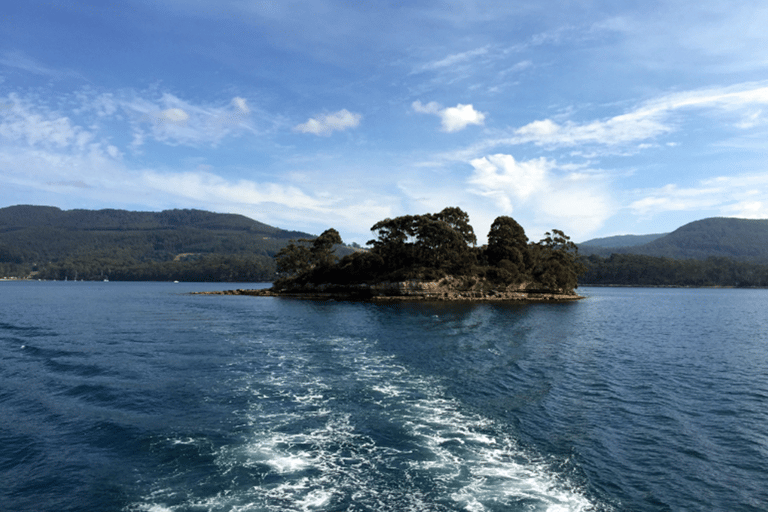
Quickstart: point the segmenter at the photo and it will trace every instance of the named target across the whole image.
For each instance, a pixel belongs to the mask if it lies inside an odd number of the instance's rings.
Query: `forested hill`
[[[729,218],[708,218],[687,224],[666,235],[646,235],[654,238],[650,241],[642,244],[632,243],[642,239],[638,237],[612,237],[608,239],[596,239],[578,245],[580,254],[607,256],[611,254],[630,254],[680,259],[696,259],[701,260],[713,257],[724,257],[739,261],[758,263],[768,263],[768,220],[760,220]],[[615,246],[622,238],[629,243],[623,246]]]
[[[579,284],[649,286],[715,286],[768,287],[768,220],[754,220],[730,218],[709,218],[687,224],[668,234],[657,237],[650,242],[633,246],[611,247],[609,242],[600,247],[592,241],[588,244],[579,244],[581,260],[588,270],[580,277]]]
[[[112,209],[100,210],[63,210],[54,207],[19,205],[0,209],[0,276],[21,276],[34,270],[40,278],[119,279],[255,280],[266,280],[274,278],[274,255],[294,238],[315,238],[305,233],[284,230],[261,223],[241,215],[215,213],[198,210],[170,210],[159,212],[138,212]]]
[[[120,230],[127,231],[136,230],[140,231],[185,227],[207,230],[243,231],[279,238],[293,238],[297,236],[310,236],[305,233],[282,230],[256,221],[242,215],[216,213],[194,209],[170,210],[159,212],[139,212],[113,209],[95,210],[78,209],[65,211],[55,207],[43,206],[19,205],[0,209],[0,233],[23,228],[51,227],[72,230]]]
[[[578,244],[580,252],[588,254],[595,253],[603,249],[610,251],[611,249],[633,247],[646,244],[650,242],[666,235],[667,233],[659,234],[637,235],[623,235],[592,239]]]

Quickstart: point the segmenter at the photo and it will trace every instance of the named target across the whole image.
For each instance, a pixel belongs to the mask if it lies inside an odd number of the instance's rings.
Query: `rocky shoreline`
[[[485,280],[470,280],[448,277],[437,281],[416,281],[390,282],[341,286],[324,284],[278,289],[240,289],[197,293],[205,295],[239,295],[324,300],[412,301],[472,301],[501,302],[505,301],[528,302],[565,302],[579,300],[583,297],[573,292],[529,289],[525,284],[493,289]]]

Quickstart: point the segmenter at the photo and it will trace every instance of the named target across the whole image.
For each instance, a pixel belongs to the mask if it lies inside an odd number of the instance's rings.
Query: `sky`
[[[347,243],[366,244],[377,221],[402,215],[434,213],[453,205],[466,211],[482,244],[495,217],[513,216],[533,241],[558,228],[578,242],[604,236],[669,232],[689,222],[708,217],[768,218],[768,4],[763,0],[625,0],[518,0],[514,2],[355,0],[146,0],[96,1],[31,0],[4,5],[0,17],[0,207],[23,204],[92,209],[114,208],[141,211],[187,208],[240,214],[277,227],[317,234],[333,226]]]

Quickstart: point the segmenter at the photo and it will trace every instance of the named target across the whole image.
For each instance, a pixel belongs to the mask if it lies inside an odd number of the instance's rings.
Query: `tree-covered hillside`
[[[136,212],[121,210],[62,210],[52,207],[20,205],[0,209],[0,276],[24,277],[35,271],[37,277],[47,279],[82,279],[167,280],[254,281],[273,280],[275,273],[274,255],[292,239],[312,236],[304,233],[282,230],[253,220],[241,215],[215,213],[198,210],[171,210],[160,212]]]
[[[580,284],[647,286],[712,286],[763,287],[768,286],[768,220],[758,220],[727,218],[710,218],[687,224],[668,234],[641,245],[626,247],[602,247],[586,244],[580,245],[581,260],[588,270],[579,280]]]
[[[638,248],[637,254],[641,254],[679,259],[705,259],[711,257],[724,257],[744,261],[768,263],[768,220],[725,218],[709,218],[687,224],[665,236]]]
[[[579,252],[583,254],[588,254],[599,253],[604,250],[609,251],[618,248],[634,247],[646,244],[667,235],[667,233],[659,234],[637,235],[622,235],[592,239],[584,242],[578,243]]]
[[[741,219],[735,218],[708,218],[687,224],[666,235],[643,235],[654,239],[646,243],[636,244],[641,238],[612,237],[608,239],[598,239],[579,244],[579,250],[582,255],[610,256],[610,254],[633,254],[676,259],[706,259],[712,257],[722,257],[757,263],[768,263],[768,220]],[[632,243],[621,246],[619,244],[623,238]]]
[[[710,287],[768,287],[768,265],[742,261],[721,257],[712,257],[705,259],[679,259],[629,254],[613,254],[608,257],[593,255],[579,258],[588,270],[579,279],[579,283],[583,285],[665,286]]]

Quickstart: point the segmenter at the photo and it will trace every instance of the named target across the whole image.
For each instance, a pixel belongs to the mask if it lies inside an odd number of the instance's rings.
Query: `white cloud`
[[[455,107],[443,108],[436,102],[431,102],[423,105],[420,101],[414,101],[412,105],[413,110],[418,113],[434,114],[441,118],[442,130],[449,133],[459,131],[470,125],[483,125],[486,114],[475,110],[472,104],[459,104]]]
[[[216,204],[250,204],[269,203],[281,205],[285,207],[314,210],[322,209],[325,205],[321,201],[306,194],[296,187],[270,183],[259,183],[248,180],[231,181],[209,172],[186,172],[160,173],[153,171],[146,171],[141,175],[141,180],[144,185],[155,192],[168,196],[173,196],[185,201],[193,201],[197,203]]]
[[[735,203],[724,208],[724,212],[733,217],[752,219],[764,219],[768,218],[768,202],[756,200],[747,200]]]
[[[486,55],[489,50],[488,46],[477,49],[453,54],[439,60],[430,62],[422,66],[420,69],[424,71],[431,70],[435,70],[443,68],[450,68],[459,64],[464,63],[478,56]]]
[[[459,104],[455,107],[451,107],[446,109],[441,112],[442,125],[444,130],[448,132],[453,132],[461,130],[470,124],[475,125],[483,125],[486,114],[474,110],[473,105],[465,105]]]
[[[614,145],[652,138],[672,130],[672,128],[660,121],[658,113],[638,111],[613,117],[604,121],[596,121],[584,124],[570,122],[560,125],[549,119],[533,122],[518,129],[514,132],[516,136],[515,143],[521,143],[532,142],[539,145],[568,146],[591,143]]]
[[[168,93],[163,94],[158,100],[146,99],[135,93],[125,94],[119,99],[109,98],[108,104],[112,104],[126,113],[131,121],[134,141],[132,147],[137,150],[150,137],[156,141],[171,145],[185,145],[189,146],[210,145],[215,146],[228,136],[236,135],[245,131],[255,131],[249,120],[252,110],[244,98],[236,97],[231,100],[228,105],[196,105]],[[94,108],[104,105],[105,100],[94,101]]]
[[[296,126],[295,130],[302,133],[309,133],[321,136],[328,136],[335,131],[341,131],[358,126],[362,118],[361,114],[349,112],[346,108],[334,113],[321,115],[316,118],[311,118],[306,122]]]
[[[768,105],[768,88],[763,84],[748,83],[726,88],[713,88],[670,94],[647,102],[633,110],[604,120],[598,120],[581,124],[570,121],[559,124],[550,119],[538,120],[516,129],[512,138],[503,141],[508,144],[518,144],[531,143],[547,146],[574,146],[582,144],[618,145],[651,139],[676,130],[674,122],[670,118],[674,113],[685,110],[696,110],[707,113],[736,115],[737,119],[731,125],[744,129],[753,127],[764,122],[763,111],[755,106]]]
[[[469,163],[474,167],[475,171],[469,183],[476,186],[480,194],[494,199],[501,209],[506,212],[513,212],[513,203],[525,203],[533,193],[547,188],[549,170],[555,166],[554,162],[541,158],[524,162],[517,162],[512,155],[498,154],[473,160]]]
[[[236,97],[232,100],[231,104],[242,113],[246,114],[250,113],[250,109],[245,99],[241,97]]]
[[[225,177],[209,166],[192,171],[164,166],[141,170],[132,167],[119,148],[103,135],[102,119],[111,112],[110,120],[127,119],[123,143],[130,146],[131,128],[135,144],[140,146],[145,138],[176,143],[209,143],[225,135],[237,119],[226,118],[233,115],[245,120],[252,112],[245,98],[235,98],[227,105],[215,107],[199,107],[167,94],[157,102],[135,97],[96,95],[85,92],[76,96],[81,104],[78,115],[84,119],[87,129],[72,119],[31,100],[12,95],[0,101],[0,201],[11,204],[22,200],[26,202],[76,206],[86,202],[114,207],[142,205],[150,209],[194,206],[215,211],[238,211],[265,222],[280,226],[325,229],[331,221],[340,229],[353,227],[368,237],[368,229],[377,219],[370,215],[390,215],[392,198],[373,193],[361,193],[359,181],[341,184],[337,181],[323,182],[326,190],[301,183],[291,183],[289,178],[259,181]]]
[[[412,102],[412,107],[415,112],[419,113],[434,114],[439,115],[440,113],[441,107],[439,103],[433,101],[426,104],[422,104],[419,100]]]
[[[5,139],[5,145],[12,144],[21,144],[28,147],[47,148],[64,148],[77,147],[81,149],[91,144],[95,137],[94,133],[74,124],[71,119],[45,107],[34,105],[30,102],[16,95],[10,94],[4,104],[6,108],[0,109],[0,139]]]
[[[160,121],[167,122],[174,124],[183,125],[188,121],[190,116],[183,109],[177,108],[170,108],[163,111],[159,113],[158,118]]]
[[[151,198],[151,202],[163,207],[194,204],[198,207],[216,211],[238,212],[271,225],[306,230],[318,234],[332,225],[341,231],[352,230],[366,240],[370,237],[369,228],[378,220],[392,215],[392,199],[372,192],[364,194],[354,193],[344,184],[335,183],[335,193],[328,194],[303,184],[272,182],[259,182],[245,179],[233,180],[219,175],[209,168],[204,166],[194,171],[163,171],[148,170],[136,175],[135,187]]]
[[[668,211],[681,211],[707,209],[714,207],[718,201],[716,197],[717,190],[706,188],[680,188],[676,185],[670,184],[654,191],[641,199],[634,201],[630,204],[630,209],[640,215],[645,215]]]
[[[472,187],[469,191],[493,200],[497,207],[507,214],[518,211],[518,207],[524,207],[523,215],[544,226],[558,226],[578,236],[591,232],[600,227],[613,214],[614,206],[607,190],[604,176],[558,165],[555,161],[544,158],[518,162],[511,154],[496,154],[470,161],[474,171],[468,182]]]
[[[748,218],[768,218],[768,202],[762,199],[768,196],[768,174],[742,174],[744,175],[724,176],[699,181],[695,186],[683,187],[674,184],[670,184],[654,189],[635,192],[640,198],[630,202],[629,209],[638,215],[648,216],[671,211],[701,211],[714,212],[718,215]]]

